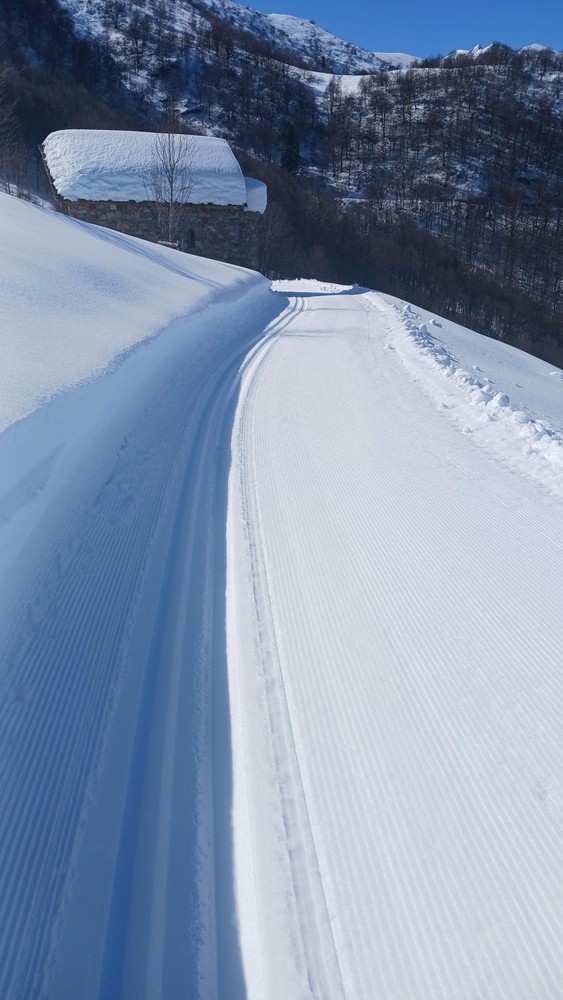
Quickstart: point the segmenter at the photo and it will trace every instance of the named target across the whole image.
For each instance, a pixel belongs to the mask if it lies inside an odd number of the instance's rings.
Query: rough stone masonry
[[[184,230],[179,242],[180,249],[202,256],[254,269],[258,269],[258,230],[262,216],[257,213],[245,211],[241,206],[194,205],[187,206]],[[67,214],[84,221],[155,242],[164,236],[159,225],[157,206],[151,202],[107,202],[82,200],[72,201],[57,197],[58,206]]]

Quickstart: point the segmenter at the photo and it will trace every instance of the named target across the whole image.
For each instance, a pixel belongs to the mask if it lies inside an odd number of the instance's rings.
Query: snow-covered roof
[[[263,214],[267,206],[267,187],[265,183],[253,178],[245,176],[246,194],[246,210]]]
[[[157,145],[160,135],[149,132],[69,129],[50,133],[43,145],[46,163],[57,193],[63,198],[72,201],[83,199],[98,201],[153,201],[146,176],[157,161]],[[187,154],[190,182],[184,196],[180,195],[178,200],[199,204],[230,205],[245,205],[247,200],[246,182],[239,164],[227,142],[220,138],[205,136],[178,136],[173,136],[178,145],[187,139],[189,149]]]

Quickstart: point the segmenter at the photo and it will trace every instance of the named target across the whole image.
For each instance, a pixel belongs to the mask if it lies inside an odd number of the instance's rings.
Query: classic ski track
[[[235,397],[252,341],[248,339],[227,358],[214,363],[192,406],[185,406],[191,374],[180,371],[148,400],[134,439],[122,442],[110,477],[90,506],[75,510],[67,525],[66,549],[54,551],[38,578],[27,623],[15,623],[7,676],[15,678],[0,713],[2,815],[0,821],[3,863],[0,875],[1,948],[0,995],[7,1000],[61,996],[61,982],[59,933],[83,835],[105,763],[106,746],[120,689],[130,670],[138,673],[138,715],[131,735],[129,771],[124,791],[128,799],[120,834],[125,873],[117,876],[108,918],[107,947],[114,948],[112,929],[122,936],[122,953],[104,964],[99,987],[87,996],[169,997],[165,981],[176,960],[192,978],[183,988],[204,1000],[217,991],[214,884],[210,663],[214,660],[213,608],[223,594],[216,594],[213,516],[217,505],[217,479],[228,448]],[[195,851],[188,872],[199,925],[178,955],[167,925],[168,888],[179,873],[170,869],[172,850],[178,860],[178,833],[192,828]],[[160,572],[159,599],[145,664],[127,663],[149,567]],[[195,762],[178,797],[178,771],[187,766],[178,756],[181,746]],[[154,539],[165,531],[167,557],[152,559]],[[141,886],[153,886],[140,901],[148,923],[132,907]],[[132,972],[127,960],[136,954],[146,959]],[[194,677],[181,674],[184,662],[194,663]],[[132,918],[127,932],[120,921],[128,909]],[[188,802],[194,795],[195,814]],[[193,923],[193,911],[183,916]]]
[[[471,441],[461,437],[416,386],[394,353],[383,355],[385,330],[369,327],[379,311],[359,299],[319,299],[318,308],[351,309],[334,323],[301,313],[288,333],[286,364],[279,340],[249,388],[242,451],[248,453],[247,485],[259,625],[267,630],[263,658],[280,661],[294,745],[326,894],[335,915],[333,930],[348,995],[370,998],[375,995],[510,1000],[558,996],[562,952],[557,923],[562,909],[545,872],[560,870],[560,804],[550,800],[550,774],[561,774],[558,707],[561,702],[560,620],[554,599],[562,546],[556,530],[558,506],[521,478],[509,489],[513,474]],[[374,381],[368,433],[356,418],[355,383],[361,368],[352,368],[350,382],[333,361],[328,392],[323,400],[323,354],[301,337],[343,337],[350,327],[350,346],[364,342],[361,365],[372,352]],[[353,617],[377,630],[378,652],[386,666],[378,691],[341,643],[338,586],[361,608]],[[370,768],[350,787],[328,760],[313,764],[318,743],[326,753],[339,734],[351,747],[346,757],[358,765],[371,746]],[[502,544],[521,545],[528,579],[504,580]],[[346,868],[336,846],[340,815],[363,863]],[[388,698],[398,730],[388,729],[385,714],[376,716],[383,732],[372,735],[368,689],[376,704]],[[467,927],[470,952],[458,921],[473,919],[469,889],[486,904],[485,928]],[[310,517],[311,495],[327,504],[333,532],[328,540]],[[456,642],[472,643],[471,670],[455,659]],[[412,475],[393,451],[402,441],[416,468]],[[464,520],[462,533],[476,545],[456,548],[455,524]],[[518,970],[504,968],[501,959],[508,941]],[[448,879],[438,870],[432,838],[438,840]],[[541,543],[544,562],[541,568],[525,555]],[[429,761],[429,780],[415,781],[420,759]],[[454,545],[451,551],[440,544],[442,518]],[[273,705],[270,726],[283,729],[282,711]],[[346,570],[346,582],[334,581],[333,562]],[[371,661],[359,635],[360,665]],[[354,916],[353,941],[343,913]],[[412,819],[423,824],[422,841]],[[303,499],[310,515],[300,514]]]
[[[252,570],[252,586],[256,618],[257,644],[263,681],[263,692],[269,724],[269,738],[274,760],[280,806],[284,826],[286,857],[293,888],[291,922],[293,934],[297,934],[294,957],[308,988],[307,994],[319,1000],[344,1000],[345,993],[304,786],[284,676],[283,658],[280,654],[274,607],[271,594],[266,541],[263,531],[256,477],[254,404],[274,353],[279,347],[279,335],[289,333],[307,307],[305,299],[295,297],[294,313],[273,340],[260,347],[254,360],[251,376],[239,407],[238,428],[238,447],[241,475],[242,510]]]

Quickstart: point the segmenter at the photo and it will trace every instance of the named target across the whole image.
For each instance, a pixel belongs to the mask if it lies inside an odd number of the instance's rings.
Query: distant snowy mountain
[[[353,73],[373,71],[387,66],[400,67],[407,67],[415,61],[416,57],[403,53],[368,52],[348,42],[342,40],[319,26],[313,21],[307,21],[288,15],[270,14],[268,18],[290,41],[292,48],[297,49],[301,47],[304,53],[320,51],[325,59],[336,64],[340,62],[343,72]]]
[[[416,61],[416,56],[400,53],[370,52],[340,38],[309,20],[283,14],[265,14],[230,0],[181,0],[166,11],[166,17],[172,17],[178,29],[189,29],[190,23],[200,22],[201,18],[224,24],[249,35],[272,50],[294,59],[297,66],[305,64],[318,70],[339,74],[358,74],[376,72],[381,69],[407,67]],[[121,17],[119,5],[97,0],[61,0],[62,6],[70,13],[81,33],[100,36],[103,23],[114,22],[114,36],[120,32],[118,27]],[[145,15],[151,20],[162,19],[155,4],[142,4]]]
[[[312,61],[319,70],[353,74],[374,72],[387,66],[405,67],[414,62],[416,57],[402,53],[369,52],[332,34],[312,21],[288,15],[276,14],[264,14],[229,0],[200,0],[200,6],[209,10],[217,17],[252,33],[271,44],[273,48],[285,50],[308,62]]]
[[[469,56],[475,59],[481,57],[493,48],[494,43],[491,43],[485,46],[477,44],[470,49],[457,49],[450,53],[450,56],[460,56],[462,55]],[[534,43],[524,46],[517,50],[519,52],[524,53],[528,52],[537,53],[548,51],[547,47],[538,43]]]

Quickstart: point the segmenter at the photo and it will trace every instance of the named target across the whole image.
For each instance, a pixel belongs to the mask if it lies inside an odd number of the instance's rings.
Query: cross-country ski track
[[[196,319],[208,336],[181,338],[182,321],[138,348],[110,373],[50,401],[14,426],[13,455],[42,440],[40,454],[0,498],[0,523],[10,555],[10,524],[18,522],[22,543],[5,564],[0,642],[2,660],[0,726],[0,996],[6,1000],[511,1000],[557,1000],[563,996],[563,607],[563,422],[560,404],[561,378],[545,364],[472,334],[469,339],[395,300],[359,289],[289,281],[275,290],[249,285]]]

